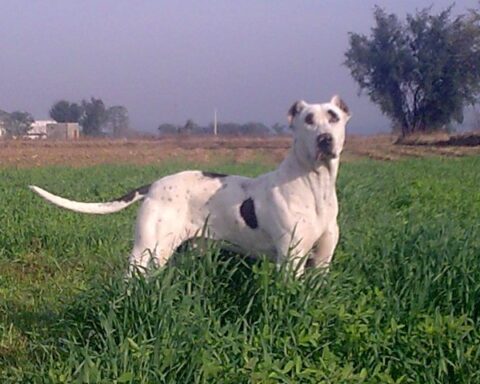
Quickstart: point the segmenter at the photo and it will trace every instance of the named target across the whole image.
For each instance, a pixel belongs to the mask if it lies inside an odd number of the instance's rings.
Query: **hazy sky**
[[[433,4],[436,12],[451,4],[451,0],[308,0],[251,0],[233,1],[179,0],[175,1],[137,0],[0,0],[0,110],[28,110],[38,119],[47,117],[50,106],[58,99],[76,101],[93,96],[102,98],[108,106],[121,104],[129,109],[132,126],[140,130],[154,131],[161,122],[183,123],[189,118],[200,124],[207,124],[213,120],[213,109],[217,107],[219,120],[240,122],[259,121],[269,124],[286,121],[286,111],[295,100],[326,101],[335,93],[341,94],[355,115],[350,124],[350,133],[366,133],[389,129],[388,122],[364,94],[358,98],[357,87],[343,63],[348,41],[348,32],[368,33],[372,25],[372,11],[375,4],[402,16]],[[455,12],[463,12],[468,8],[478,7],[478,0],[456,0]]]

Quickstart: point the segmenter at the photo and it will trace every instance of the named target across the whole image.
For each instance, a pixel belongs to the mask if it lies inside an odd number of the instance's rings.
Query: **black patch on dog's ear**
[[[333,110],[329,109],[327,112],[329,116],[328,120],[329,122],[330,123],[335,123],[339,121],[340,119],[338,115]]]
[[[305,102],[303,101],[296,101],[290,108],[287,115],[288,117],[289,124],[291,124],[293,119],[305,106]]]
[[[314,123],[314,114],[312,113],[308,113],[305,117],[305,122],[306,124],[313,125]]]
[[[201,172],[204,177],[213,178],[223,178],[229,176],[226,174],[217,173],[213,172],[203,171]]]
[[[143,186],[133,190],[121,197],[114,200],[114,201],[118,201],[129,202],[133,200],[137,194],[144,196],[144,195],[148,194],[151,184]]]
[[[345,102],[341,99],[339,101],[339,108],[343,111],[348,115],[350,114],[349,109],[349,108]]]
[[[256,215],[255,210],[254,202],[252,198],[248,198],[247,200],[243,201],[240,207],[240,214],[243,219],[249,228],[255,229],[258,228],[258,224]]]

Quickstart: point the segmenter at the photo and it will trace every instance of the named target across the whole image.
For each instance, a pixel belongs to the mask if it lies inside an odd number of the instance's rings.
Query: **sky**
[[[401,17],[434,4],[433,11],[439,11],[451,4],[452,0],[236,0],[170,0],[0,0],[0,109],[7,111],[22,110],[30,112],[37,119],[47,118],[49,109],[56,100],[78,101],[92,97],[101,98],[107,106],[122,105],[128,108],[132,127],[141,131],[154,132],[160,123],[184,124],[187,119],[193,119],[197,124],[206,125],[213,121],[213,112],[216,108],[219,121],[238,122],[260,121],[266,124],[285,123],[287,110],[294,101],[325,102],[337,93],[348,103],[353,115],[349,127],[350,134],[364,134],[389,131],[389,122],[365,94],[358,95],[358,88],[344,64],[349,32],[368,34],[373,24],[373,9],[376,4]],[[463,13],[469,8],[478,8],[479,0],[456,0],[454,9],[455,13]]]

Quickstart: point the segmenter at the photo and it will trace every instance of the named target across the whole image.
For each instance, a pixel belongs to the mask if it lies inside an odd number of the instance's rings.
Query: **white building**
[[[47,125],[51,124],[55,124],[57,123],[53,120],[36,120],[31,124],[31,128],[30,129],[27,133],[26,138],[35,139],[43,139],[47,137]]]
[[[78,123],[48,123],[46,130],[46,137],[49,139],[58,139],[65,140],[78,139],[80,135],[80,127]]]

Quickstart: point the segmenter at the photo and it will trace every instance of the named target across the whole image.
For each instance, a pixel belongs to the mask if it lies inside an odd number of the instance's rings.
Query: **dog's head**
[[[348,108],[345,103],[339,96],[335,95],[329,102],[321,104],[309,104],[304,101],[298,101],[293,104],[288,113],[288,120],[290,125],[294,132],[295,141],[294,145],[294,149],[297,156],[301,157],[301,161],[310,165],[315,169],[333,160],[338,159],[342,151],[345,137],[345,127],[351,116]]]

